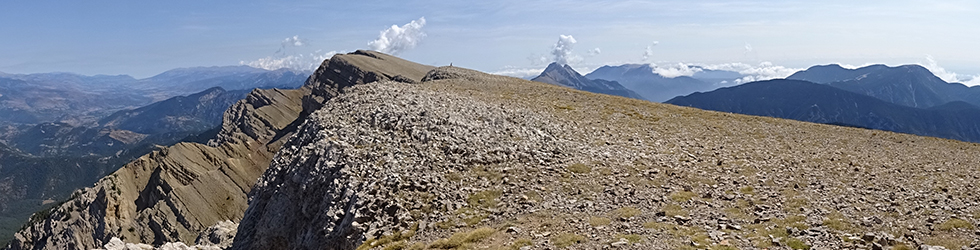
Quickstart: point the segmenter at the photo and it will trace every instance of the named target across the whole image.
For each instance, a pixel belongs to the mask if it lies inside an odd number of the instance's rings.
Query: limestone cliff
[[[331,72],[318,78],[310,78],[305,87],[295,90],[255,90],[225,112],[221,130],[208,144],[182,143],[156,151],[141,157],[101,180],[92,187],[75,192],[71,199],[49,211],[35,214],[28,226],[16,234],[8,249],[89,249],[103,247],[115,237],[127,242],[160,245],[167,242],[179,242],[193,244],[204,230],[222,221],[238,222],[247,207],[247,194],[258,177],[262,174],[281,145],[312,110],[304,112],[304,107],[317,108],[320,101],[325,100],[342,91],[343,87],[383,79],[402,79],[406,81],[418,81],[430,67],[409,62],[375,52],[359,51],[346,55],[338,55],[325,62],[318,72]]]
[[[309,89],[285,90],[254,90],[226,113],[223,122],[228,123],[245,116],[253,118],[247,123],[234,127],[254,131],[268,131],[263,134],[244,134],[239,130],[222,130],[220,136],[241,138],[240,141],[221,143],[210,146],[194,143],[181,143],[144,155],[96,183],[94,187],[76,191],[70,199],[60,206],[53,208],[44,219],[35,214],[31,224],[16,234],[14,240],[8,247],[12,249],[89,249],[103,246],[113,237],[134,242],[161,243],[171,241],[193,242],[201,231],[220,221],[227,220],[237,221],[246,207],[246,195],[255,180],[264,170],[281,143],[264,134],[289,133],[284,128],[299,116],[301,98]],[[262,103],[256,100],[270,100]]]

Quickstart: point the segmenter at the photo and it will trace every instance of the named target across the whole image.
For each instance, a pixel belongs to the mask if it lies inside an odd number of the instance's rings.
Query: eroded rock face
[[[304,113],[304,107],[316,108],[320,105],[316,100],[326,100],[345,87],[377,79],[400,78],[419,80],[430,67],[413,63],[375,52],[360,51],[347,55],[338,55],[324,63],[325,68],[318,70],[333,72],[331,77],[312,79],[302,88],[295,90],[256,90],[225,112],[221,132],[206,145],[194,143],[181,143],[144,156],[99,181],[95,186],[81,191],[64,204],[53,209],[49,215],[17,233],[8,249],[89,249],[105,246],[114,236],[124,242],[147,243],[159,246],[168,242],[190,245],[204,237],[211,241],[208,228],[226,221],[237,222],[247,207],[247,194],[256,180],[266,168],[274,155],[311,110]],[[314,88],[320,95],[310,94]]]
[[[323,102],[339,94],[348,87],[361,84],[385,80],[393,80],[405,82],[415,82],[421,80],[433,67],[412,62],[389,55],[373,51],[360,50],[344,55],[335,55],[330,59],[323,62],[307,81],[306,85],[313,90],[312,94],[304,98],[304,115],[319,109]]]
[[[256,90],[225,114],[225,123],[241,122],[219,133],[219,138],[236,138],[238,141],[221,141],[212,146],[193,143],[180,143],[143,156],[101,180],[93,187],[79,191],[63,205],[53,208],[48,217],[18,232],[9,249],[90,249],[102,246],[115,236],[127,242],[139,242],[159,245],[168,242],[182,242],[193,243],[201,231],[223,220],[238,221],[247,206],[247,194],[255,180],[264,170],[281,143],[273,140],[271,134],[291,132],[284,130],[289,123],[297,118],[301,110],[301,98],[308,90]],[[264,131],[261,133],[247,133],[243,131]],[[257,98],[267,102],[256,102]],[[240,117],[248,119],[234,120]]]

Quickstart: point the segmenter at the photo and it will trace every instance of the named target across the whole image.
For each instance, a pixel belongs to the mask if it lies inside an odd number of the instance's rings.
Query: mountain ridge
[[[627,88],[635,91],[646,98],[644,99],[656,102],[663,102],[679,95],[684,95],[699,91],[705,91],[713,89],[714,84],[705,82],[688,76],[680,76],[672,78],[665,77],[653,72],[653,68],[648,64],[627,64],[618,66],[603,66],[584,76],[591,79],[601,79],[617,81]]]
[[[228,110],[223,127],[235,133],[221,133],[208,144],[239,145],[258,133],[280,142],[263,148],[277,152],[270,159],[248,196],[232,191],[235,208],[250,200],[233,236],[202,237],[217,224],[177,232],[180,243],[151,240],[153,224],[145,223],[133,229],[144,237],[128,236],[126,227],[111,227],[80,244],[119,248],[129,247],[123,242],[143,242],[167,249],[193,243],[209,248],[214,243],[234,249],[434,249],[487,248],[577,249],[784,248],[899,248],[941,246],[956,249],[978,243],[974,233],[976,197],[978,144],[887,132],[709,111],[587,92],[556,85],[492,75],[457,67],[432,68],[375,52],[358,51],[326,60],[305,85],[311,94],[288,99],[297,120],[273,119],[284,128],[295,128],[295,132],[280,132],[251,126],[254,116],[245,105]],[[132,198],[118,203],[103,203],[101,197],[113,197],[111,182],[137,178],[109,177],[50,212],[49,217],[21,232],[13,248],[29,247],[34,238],[56,243],[67,234],[92,233],[76,225],[101,221],[131,207],[166,207],[168,199],[176,204],[196,204],[171,195],[195,189],[213,190],[195,183],[220,183],[199,171],[177,165],[133,164],[126,167],[144,178],[150,188],[134,188],[122,181],[118,188]],[[177,206],[173,209],[151,209],[160,227],[182,224],[180,217],[165,217],[167,211],[195,210],[206,214],[211,208]],[[187,142],[147,157],[176,158],[183,147],[204,148]],[[244,102],[257,110],[282,103],[257,95]],[[185,216],[189,223],[210,216]],[[219,196],[201,201],[223,204]],[[60,231],[43,232],[45,223]]]
[[[697,93],[672,99],[666,103],[717,111],[782,118],[818,123],[850,125],[859,127],[974,142],[980,142],[980,108],[966,102],[955,102],[926,109],[910,107],[887,102],[876,98],[835,88],[827,85],[798,80],[771,80],[742,84],[705,93]]]
[[[965,209],[979,199],[969,194],[977,177],[975,165],[977,144],[903,134],[701,110],[572,90],[561,86],[492,75],[456,67],[438,67],[416,84],[385,80],[354,86],[324,103],[285,145],[253,189],[250,206],[238,229],[231,249],[426,249],[485,248],[675,249],[689,247],[785,248],[789,247],[841,249],[879,244],[882,248],[941,245],[954,249],[976,242],[972,229],[952,229],[932,223],[976,223]],[[946,174],[966,176],[961,180],[941,177],[927,170],[941,165]],[[899,236],[887,231],[895,225],[910,228]],[[936,209],[926,212],[914,208],[932,203]],[[935,189],[938,180],[950,187]]]
[[[871,96],[889,102],[910,107],[927,108],[940,105],[954,101],[962,101],[980,106],[980,87],[969,87],[960,83],[948,83],[936,76],[929,70],[919,65],[905,65],[893,67],[882,65],[874,65],[853,69],[846,69],[837,65],[827,65],[825,66],[816,66],[806,70],[795,73],[786,79],[802,80],[811,79],[819,83],[828,84],[834,87],[860,94]],[[823,75],[823,78],[815,77]]]
[[[37,218],[17,234],[7,249],[55,248],[64,249],[88,249],[101,247],[115,238],[158,245],[168,242],[196,243],[199,236],[212,226],[223,222],[239,220],[248,204],[246,196],[255,180],[268,166],[269,161],[311,110],[304,109],[318,106],[316,102],[331,98],[347,86],[389,78],[403,79],[421,78],[430,67],[412,63],[406,67],[391,67],[408,61],[374,52],[359,51],[344,55],[338,55],[326,61],[320,70],[331,72],[309,78],[302,88],[294,90],[256,90],[224,112],[221,131],[205,145],[196,143],[178,143],[143,156],[101,180],[94,186],[77,192],[64,205],[52,208],[47,218]]]
[[[540,75],[530,80],[541,82],[597,93],[621,96],[629,98],[640,99],[644,97],[621,85],[615,81],[610,81],[599,79],[594,80],[586,78],[567,65],[562,66],[557,63],[551,63]]]

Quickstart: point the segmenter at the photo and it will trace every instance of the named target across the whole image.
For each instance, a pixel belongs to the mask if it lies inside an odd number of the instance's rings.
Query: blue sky
[[[303,57],[309,60],[328,53],[370,48],[367,43],[379,38],[379,34],[393,25],[402,26],[424,17],[423,38],[412,48],[401,51],[398,56],[425,64],[462,66],[490,72],[519,72],[540,69],[553,58],[550,53],[560,35],[574,36],[571,65],[584,72],[604,64],[651,63],[665,66],[691,64],[720,65],[739,63],[755,69],[770,64],[794,70],[816,64],[839,63],[857,66],[873,63],[901,64],[934,62],[930,68],[966,82],[980,73],[980,29],[980,1],[529,1],[88,1],[40,1],[0,1],[0,35],[0,73],[73,72],[83,74],[126,74],[144,78],[175,67],[237,65],[267,58]],[[298,36],[301,46],[284,40]],[[598,47],[602,53],[588,53]]]

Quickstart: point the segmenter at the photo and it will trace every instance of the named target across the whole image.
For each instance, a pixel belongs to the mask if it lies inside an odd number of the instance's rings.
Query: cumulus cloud
[[[653,68],[653,72],[667,78],[674,78],[682,76],[692,76],[696,73],[702,71],[702,69],[698,67],[692,67],[695,65],[691,65],[683,63],[679,63],[675,64],[662,65],[650,64]]]
[[[978,76],[973,76],[970,80],[962,82],[964,84],[970,86],[975,86],[980,85],[980,75],[976,75]]]
[[[742,75],[743,77],[734,81],[735,84],[739,84],[756,81],[768,80],[788,77],[788,76],[803,69],[796,68],[790,68],[774,64],[770,62],[763,62],[757,65],[753,65],[742,63],[713,64],[695,65],[701,68],[711,70],[720,70],[736,72]]]
[[[317,51],[309,54],[303,54],[287,55],[279,54],[252,61],[240,61],[240,65],[247,65],[251,67],[269,70],[276,70],[284,68],[297,70],[310,71],[314,70],[325,60],[341,52],[334,51],[325,52]]]
[[[976,75],[974,76],[957,74],[957,73],[949,71],[939,65],[939,64],[931,55],[927,55],[926,60],[926,64],[922,66],[926,68],[939,78],[947,82],[954,83],[962,83],[966,85],[971,86],[980,85],[980,75]]]
[[[282,45],[283,47],[290,46],[295,46],[299,47],[304,45],[303,39],[302,41],[297,34],[295,36],[288,38],[284,39],[283,43],[282,41]]]
[[[544,68],[519,68],[511,66],[508,66],[503,69],[490,73],[492,74],[499,75],[508,76],[526,79],[532,78],[541,74],[544,70]]]
[[[595,48],[590,50],[586,53],[590,56],[595,56],[601,54],[601,52],[600,48]]]
[[[287,48],[292,47],[301,47],[307,44],[303,41],[305,40],[300,39],[298,35],[294,35],[296,36],[285,38],[281,43],[280,49],[276,51],[276,54],[282,54],[286,53]]]
[[[396,55],[402,52],[416,47],[421,40],[427,36],[422,30],[426,23],[425,17],[421,17],[402,26],[393,25],[390,27],[380,32],[379,38],[368,43],[369,49],[391,54]]]
[[[659,44],[659,42],[657,41],[655,41],[652,43],[653,44],[646,47],[644,52],[642,55],[642,61],[646,61],[651,58],[652,58],[653,54],[653,47]]]
[[[692,64],[686,63],[664,64],[650,64],[654,72],[664,77],[673,78],[683,76],[692,76],[697,73],[706,70],[715,70],[730,71],[738,73],[743,76],[739,79],[734,80],[735,84],[789,77],[788,76],[802,69],[785,67],[777,65],[770,62],[763,62],[757,65],[753,65],[742,63],[712,64]]]
[[[338,53],[337,51],[332,51],[324,53],[320,50],[310,53],[305,54],[301,53],[289,53],[287,48],[294,47],[303,47],[309,44],[297,35],[283,39],[280,44],[280,48],[272,55],[267,57],[251,61],[240,61],[240,65],[247,65],[251,67],[269,70],[276,70],[286,68],[295,70],[310,71],[314,70],[325,60]]]
[[[552,46],[551,54],[553,57],[553,61],[561,65],[566,65],[572,62],[576,62],[582,59],[573,55],[572,52],[575,43],[577,43],[573,36],[569,35],[560,35],[559,39],[553,47]]]

